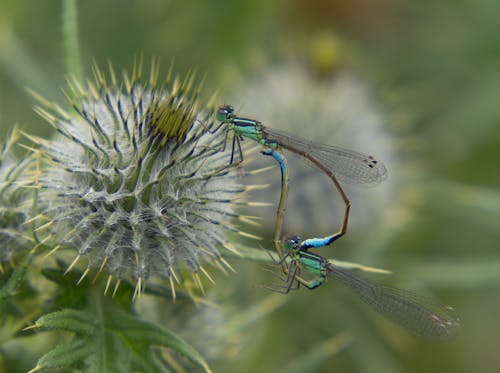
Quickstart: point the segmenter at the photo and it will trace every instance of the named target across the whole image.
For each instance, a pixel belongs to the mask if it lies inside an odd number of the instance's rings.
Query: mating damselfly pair
[[[372,156],[358,152],[327,145],[319,144],[271,129],[256,120],[237,116],[232,106],[224,105],[217,110],[216,118],[220,123],[210,130],[215,132],[222,128],[226,133],[221,151],[225,150],[229,137],[232,136],[230,163],[234,163],[236,154],[239,162],[243,160],[241,141],[249,139],[263,145],[262,155],[271,156],[278,162],[281,172],[281,194],[278,206],[274,236],[274,245],[279,257],[278,262],[285,273],[285,284],[276,290],[287,293],[294,288],[305,287],[309,289],[315,289],[324,283],[328,276],[341,282],[355,292],[367,304],[380,313],[416,334],[444,340],[451,338],[461,323],[451,307],[442,305],[430,299],[400,290],[380,285],[359,276],[351,270],[337,266],[324,257],[308,250],[328,246],[346,233],[350,208],[350,202],[339,181],[357,184],[378,184],[387,178],[387,171],[383,163]],[[282,150],[287,150],[306,159],[329,177],[343,200],[345,207],[340,230],[326,237],[302,239],[297,236],[292,236],[282,240],[281,234],[288,191],[288,165]],[[301,270],[307,271],[312,278],[308,280],[301,276]]]

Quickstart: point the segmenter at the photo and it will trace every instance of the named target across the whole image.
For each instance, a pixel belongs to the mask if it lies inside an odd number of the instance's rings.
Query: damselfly
[[[286,161],[280,150],[285,149],[294,153],[306,159],[323,172],[331,179],[339,193],[345,205],[344,215],[340,230],[320,244],[329,244],[344,235],[346,231],[350,207],[350,202],[338,180],[356,184],[378,184],[387,177],[387,171],[383,163],[372,156],[354,151],[317,143],[277,131],[264,126],[261,122],[253,119],[239,117],[235,115],[233,106],[225,105],[217,109],[216,118],[221,123],[210,131],[215,132],[224,126],[226,131],[222,151],[226,148],[229,135],[232,134],[232,141],[230,163],[234,162],[235,150],[239,155],[239,161],[243,160],[241,143],[245,138],[250,139],[262,145],[266,148],[263,153],[272,156],[279,162],[282,173],[282,197],[286,198],[287,186],[283,175],[287,170]],[[276,237],[280,235],[276,228],[275,236],[275,245],[277,241]],[[283,221],[278,221],[277,225],[281,226]],[[281,257],[281,249],[277,248],[277,250]],[[280,208],[285,205],[280,204]]]
[[[290,259],[287,265],[287,276],[285,286],[279,289],[272,289],[286,293],[290,291],[295,283],[297,287],[303,286],[309,289],[314,289],[326,282],[328,276],[342,283],[355,292],[371,308],[415,334],[445,340],[452,338],[455,334],[460,325],[460,321],[453,308],[436,302],[432,299],[402,290],[381,285],[357,275],[353,270],[340,267],[333,264],[326,258],[303,249],[302,240],[297,236],[285,239],[284,244],[285,254],[281,260],[283,262]],[[310,281],[298,276],[302,268],[313,275]]]

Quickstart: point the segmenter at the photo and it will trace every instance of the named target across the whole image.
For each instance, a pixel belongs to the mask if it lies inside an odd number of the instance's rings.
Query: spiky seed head
[[[74,249],[75,259],[70,268],[81,258],[86,258],[88,268],[107,271],[111,279],[133,278],[139,292],[147,279],[158,277],[171,284],[181,281],[181,274],[185,268],[193,274],[194,282],[199,282],[198,272],[207,273],[202,266],[204,262],[213,262],[221,268],[227,263],[221,255],[221,248],[233,249],[226,243],[225,236],[227,232],[235,229],[232,223],[234,201],[240,201],[244,189],[238,184],[234,166],[229,168],[229,154],[218,151],[224,139],[224,133],[213,134],[207,131],[213,111],[202,111],[198,95],[199,87],[192,73],[182,80],[168,76],[163,82],[158,80],[158,66],[153,63],[148,79],[142,78],[142,68],[136,65],[131,75],[125,73],[120,83],[111,67],[107,76],[95,66],[94,71],[95,79],[84,87],[77,82],[70,82],[67,94],[71,108],[67,110],[43,100],[37,110],[58,132],[58,137],[48,140],[36,137],[30,137],[38,146],[47,164],[40,177],[40,199],[54,239],[54,253],[60,248]]]
[[[8,136],[6,141],[1,148],[0,155],[0,264],[11,260],[14,255],[19,252],[31,248],[32,241],[27,222],[31,213],[31,193],[29,188],[27,188],[30,182],[27,170],[32,163],[32,158],[17,159],[13,153],[13,147],[18,139],[18,133],[15,129]]]

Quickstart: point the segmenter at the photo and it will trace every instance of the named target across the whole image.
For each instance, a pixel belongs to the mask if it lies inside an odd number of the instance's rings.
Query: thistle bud
[[[181,272],[192,272],[195,283],[201,287],[198,272],[208,275],[202,264],[210,262],[222,269],[229,266],[222,256],[220,249],[233,250],[224,237],[228,231],[236,230],[231,221],[235,214],[233,210],[244,190],[238,182],[234,166],[229,166],[229,155],[219,151],[224,140],[224,132],[210,133],[211,109],[202,110],[199,97],[199,87],[193,74],[182,80],[168,75],[165,81],[159,82],[157,65],[153,64],[148,78],[143,78],[141,68],[136,66],[131,74],[124,73],[121,83],[111,66],[107,77],[99,68],[94,69],[95,80],[83,87],[77,82],[70,82],[67,94],[70,106],[67,110],[43,100],[37,110],[58,132],[58,136],[50,140],[29,136],[38,146],[47,165],[40,177],[40,198],[51,236],[55,239],[54,253],[63,248],[73,250],[75,257],[68,270],[81,258],[86,258],[87,266],[84,276],[92,269],[109,273],[108,286],[113,279],[132,278],[136,283],[136,294],[142,290],[146,280],[154,277],[168,280],[175,297],[174,282],[182,282]]]

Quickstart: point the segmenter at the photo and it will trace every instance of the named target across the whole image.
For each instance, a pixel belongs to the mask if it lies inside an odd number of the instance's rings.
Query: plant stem
[[[82,81],[82,70],[80,60],[80,51],[78,39],[78,30],[77,13],[76,0],[62,0],[62,26],[63,48],[63,55],[67,77],[72,77],[79,81]]]

